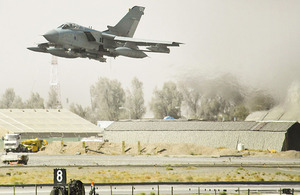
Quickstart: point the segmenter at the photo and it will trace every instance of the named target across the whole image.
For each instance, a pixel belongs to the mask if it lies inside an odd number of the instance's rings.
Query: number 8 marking
[[[58,182],[62,182],[63,178],[63,174],[62,170],[58,170],[57,173],[57,178],[56,178]]]

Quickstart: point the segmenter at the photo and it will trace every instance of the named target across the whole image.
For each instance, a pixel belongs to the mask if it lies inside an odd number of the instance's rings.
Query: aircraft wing
[[[149,52],[166,53],[170,53],[170,48],[169,50],[168,46],[178,46],[183,43],[176,42],[164,41],[158,41],[139,39],[129,37],[115,36],[114,39],[115,42],[118,42],[125,43],[125,46],[135,49],[137,49],[139,45],[140,46],[149,46],[145,48],[148,50],[143,50],[141,51]]]
[[[137,45],[138,46],[151,46],[162,45],[167,47],[168,46],[178,46],[183,43],[176,42],[164,41],[157,41],[151,40],[139,39],[127,37],[117,36],[114,39],[114,41],[122,42],[127,43],[133,43]]]

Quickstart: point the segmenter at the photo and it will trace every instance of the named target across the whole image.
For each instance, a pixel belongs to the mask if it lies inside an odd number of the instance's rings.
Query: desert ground
[[[80,142],[68,142],[54,141],[45,147],[43,151],[38,152],[38,154],[46,154],[50,155],[65,154],[69,155],[76,154],[95,154],[118,155],[122,154],[131,155],[156,155],[160,156],[175,155],[187,155],[210,156],[230,155],[255,156],[261,156],[273,158],[300,158],[300,151],[285,151],[283,152],[271,150],[272,151],[264,150],[248,150],[238,151],[233,149],[225,148],[213,148],[199,145],[191,144],[168,144],[164,143],[150,144],[140,144],[140,148],[137,144],[125,144],[124,151],[123,153],[122,148],[122,143],[98,142],[88,142],[84,143]]]
[[[300,181],[300,166],[292,167],[276,167],[270,168],[262,166],[254,167],[230,167],[206,167],[171,165],[166,164],[158,166],[144,166],[140,167],[128,166],[66,166],[68,179],[78,179],[85,183],[93,182],[98,183],[131,182],[193,182],[216,181]],[[137,156],[155,156],[160,157],[178,156],[207,157],[216,158],[224,155],[228,155],[245,157],[254,156],[270,158],[291,159],[300,159],[300,152],[294,151],[279,152],[273,151],[266,151],[250,150],[240,151],[224,148],[212,148],[189,144],[150,144],[137,146],[139,144],[126,144],[122,151],[122,143],[99,143],[65,142],[52,142],[34,156],[62,156],[58,158],[75,155],[83,158],[87,155],[106,155],[117,156],[120,160],[120,155]],[[53,183],[53,167],[47,166],[42,167],[26,166],[5,166],[0,169],[0,184],[36,184]]]

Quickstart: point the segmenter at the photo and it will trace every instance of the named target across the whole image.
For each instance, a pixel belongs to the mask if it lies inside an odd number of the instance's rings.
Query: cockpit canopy
[[[61,25],[57,28],[68,29],[76,30],[80,29],[80,26],[74,23],[66,23]]]

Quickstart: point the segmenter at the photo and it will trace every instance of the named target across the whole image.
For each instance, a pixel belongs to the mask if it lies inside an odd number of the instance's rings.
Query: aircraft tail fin
[[[134,6],[134,7],[130,9],[128,13],[114,26],[108,26],[108,33],[113,34],[118,36],[133,37],[133,36],[135,32],[142,15],[144,14],[144,11],[145,7],[138,6]]]

